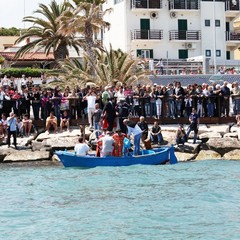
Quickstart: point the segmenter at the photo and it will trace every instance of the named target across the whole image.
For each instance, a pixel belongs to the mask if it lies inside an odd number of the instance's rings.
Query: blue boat
[[[153,150],[142,150],[142,154],[137,156],[130,154],[128,156],[118,157],[111,156],[103,157],[98,157],[89,155],[85,156],[77,156],[74,152],[64,151],[56,151],[55,153],[58,157],[64,166],[65,167],[72,167],[91,168],[99,166],[127,166],[139,164],[150,165],[154,165],[163,164],[169,161],[171,165],[177,163],[177,159],[174,152],[174,146],[170,147],[165,147]]]

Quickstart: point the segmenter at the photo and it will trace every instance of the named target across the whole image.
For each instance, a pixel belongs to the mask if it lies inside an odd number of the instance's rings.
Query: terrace
[[[132,10],[141,9],[161,9],[162,7],[162,0],[132,0],[131,2],[131,6]]]
[[[131,39],[134,40],[162,40],[163,38],[163,30],[156,29],[154,30],[146,30],[136,29],[132,31],[131,32]]]
[[[199,30],[170,30],[169,33],[169,40],[189,40],[187,41],[201,40],[201,31]]]
[[[200,8],[200,1],[198,0],[170,0],[169,3],[169,10],[199,10]]]

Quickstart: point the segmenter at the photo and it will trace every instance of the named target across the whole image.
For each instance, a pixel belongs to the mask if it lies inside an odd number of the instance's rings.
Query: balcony
[[[226,38],[227,46],[231,46],[229,47],[233,46],[234,47],[240,44],[240,33],[236,32],[231,32],[227,31],[226,34]]]
[[[140,30],[139,29],[131,31],[131,39],[134,40],[162,40],[163,38],[163,30]]]
[[[240,5],[239,0],[226,0],[225,3],[225,11],[226,17],[235,18],[239,13],[240,8],[239,5]]]
[[[169,10],[199,10],[200,8],[200,0],[170,0],[169,3]]]
[[[148,9],[152,10],[161,9],[162,7],[162,0],[132,0],[131,3],[131,9],[134,10]]]
[[[188,41],[196,41],[201,40],[201,31],[199,30],[172,30],[170,31],[169,32],[169,40],[175,40],[182,41],[180,40],[185,41],[185,40]]]

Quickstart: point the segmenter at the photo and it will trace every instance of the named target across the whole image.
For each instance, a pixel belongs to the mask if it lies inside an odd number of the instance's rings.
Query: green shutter
[[[179,59],[184,59],[188,58],[188,50],[183,49],[179,49]]]
[[[137,57],[141,57],[141,50],[137,50]]]
[[[229,60],[231,59],[230,51],[226,51],[226,59]]]
[[[154,50],[150,49],[150,58],[153,58],[153,51]]]

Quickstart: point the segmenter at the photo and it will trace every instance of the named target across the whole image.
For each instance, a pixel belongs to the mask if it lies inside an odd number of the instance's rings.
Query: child
[[[18,117],[17,120],[17,136],[19,137],[23,137],[23,124],[21,118]]]

